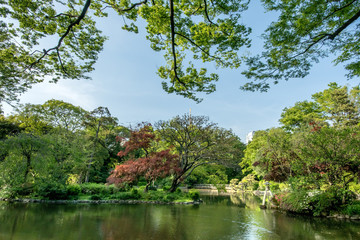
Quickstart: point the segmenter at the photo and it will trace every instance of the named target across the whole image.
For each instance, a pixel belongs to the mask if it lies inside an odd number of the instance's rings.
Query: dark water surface
[[[340,220],[321,218],[313,218],[298,216],[292,216],[276,211],[259,209],[260,200],[251,196],[244,195],[240,196],[213,196],[203,197],[204,203],[199,206],[181,205],[127,205],[105,204],[98,205],[78,204],[61,205],[47,204],[25,204],[0,202],[0,240],[45,240],[59,239],[70,240],[75,239],[94,240],[102,239],[113,240],[210,240],[261,239],[354,239],[360,239],[360,221]]]

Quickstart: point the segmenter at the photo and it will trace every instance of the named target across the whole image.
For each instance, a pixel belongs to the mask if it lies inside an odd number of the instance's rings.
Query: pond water
[[[259,207],[261,199],[248,195],[238,195],[236,196],[202,196],[204,203],[200,205],[161,205],[141,204],[137,205],[95,204],[69,204],[65,205],[12,203],[0,202],[0,240],[50,240],[54,239],[115,240],[217,240],[260,239],[360,239],[360,221],[341,220],[295,216],[271,210],[261,210]]]

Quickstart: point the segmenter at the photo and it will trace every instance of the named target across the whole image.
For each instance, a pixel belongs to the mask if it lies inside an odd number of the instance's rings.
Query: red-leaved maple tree
[[[174,174],[181,170],[178,165],[177,155],[172,154],[169,149],[160,151],[158,152],[151,148],[151,143],[154,141],[158,141],[152,129],[151,125],[148,124],[143,126],[137,131],[132,131],[130,139],[124,143],[125,150],[118,153],[118,156],[122,157],[130,155],[135,151],[142,150],[144,151],[144,157],[137,158],[133,158],[119,165],[117,165],[106,181],[110,184],[120,185],[124,183],[135,183],[140,177],[144,177],[147,182],[145,189],[147,192],[149,185],[158,178],[163,178],[172,174]],[[118,141],[123,141],[123,139],[118,139]]]

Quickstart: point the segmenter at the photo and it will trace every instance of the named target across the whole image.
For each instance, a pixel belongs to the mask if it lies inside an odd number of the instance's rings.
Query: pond
[[[341,220],[290,215],[272,210],[261,210],[259,207],[261,200],[251,195],[238,195],[234,196],[202,196],[204,203],[200,205],[161,205],[141,204],[137,205],[95,204],[74,204],[60,205],[31,203],[33,204],[0,202],[0,240],[39,240],[64,239],[68,240],[75,239],[96,240],[100,239],[109,240],[198,240],[273,239],[360,239],[360,221]]]

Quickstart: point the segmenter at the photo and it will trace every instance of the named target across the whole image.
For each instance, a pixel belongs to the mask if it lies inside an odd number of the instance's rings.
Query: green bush
[[[80,194],[81,190],[81,189],[80,185],[76,184],[70,184],[72,185],[67,185],[67,195],[70,196],[78,196]]]
[[[33,185],[31,184],[28,184],[20,186],[15,186],[8,188],[5,192],[4,190],[4,195],[7,195],[8,199],[9,198],[26,197],[32,194],[35,190]]]
[[[36,195],[43,198],[51,200],[64,199],[68,199],[67,190],[65,186],[61,184],[54,182],[49,182],[47,183],[42,183],[37,186],[36,191]]]
[[[274,182],[270,182],[270,190],[273,192],[278,191],[280,189],[279,184],[280,183]]]
[[[189,190],[188,194],[188,198],[189,197],[194,201],[199,201],[200,199],[200,195],[198,191],[196,190]]]
[[[307,191],[305,190],[298,190],[285,195],[284,194],[282,199],[279,203],[280,208],[290,211],[292,211],[300,213],[309,213],[311,210],[311,206],[310,204],[311,200]]]
[[[88,195],[93,195],[100,194],[105,195],[112,194],[113,188],[114,187],[110,187],[103,184],[91,183],[85,183],[81,185],[80,185],[82,193]]]
[[[96,195],[92,195],[90,198],[90,200],[101,200],[102,199],[101,195],[97,194]]]
[[[357,202],[353,202],[351,205],[347,205],[343,210],[342,213],[344,213],[344,214],[352,216],[353,215],[360,215],[360,201],[355,201]]]
[[[132,191],[130,192],[119,192],[110,196],[110,199],[127,200],[135,200],[140,199],[141,196],[136,191]]]
[[[253,183],[252,188],[253,191],[257,190],[259,187],[259,182],[257,181]]]
[[[163,196],[162,200],[166,202],[171,202],[175,200],[176,198],[177,197],[173,194],[167,194]]]
[[[169,191],[171,187],[169,186],[163,186],[162,190],[163,188],[163,191]]]

